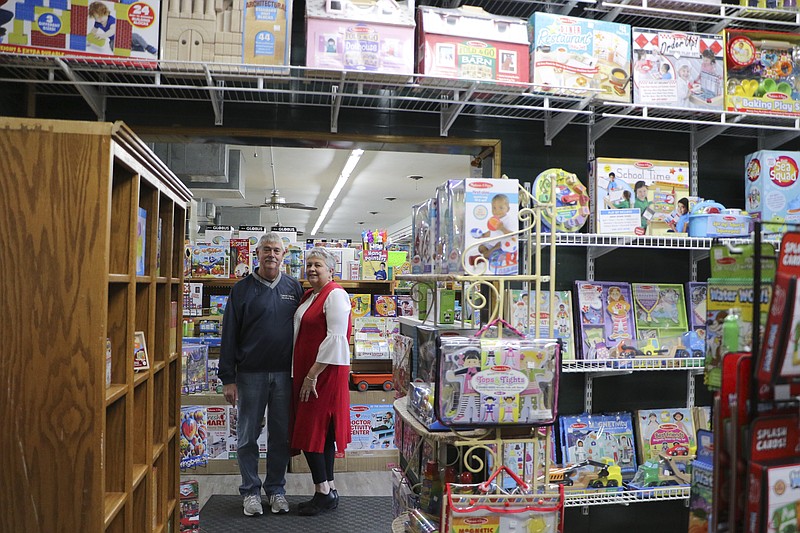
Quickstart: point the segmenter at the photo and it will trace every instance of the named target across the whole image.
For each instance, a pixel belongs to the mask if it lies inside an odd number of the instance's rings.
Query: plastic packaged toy
[[[579,318],[577,322],[579,330],[580,346],[579,353],[584,360],[608,359],[612,348],[620,344],[636,339],[636,330],[633,314],[633,301],[629,284],[624,282],[575,281],[575,304]]]
[[[544,171],[535,178],[533,186],[533,195],[540,203],[549,203],[553,185],[555,179],[555,223],[545,210],[543,213],[542,220],[545,231],[549,231],[551,226],[555,226],[556,232],[577,232],[584,226],[591,213],[589,206],[589,197],[587,189],[575,174],[567,172],[562,169],[552,168]]]

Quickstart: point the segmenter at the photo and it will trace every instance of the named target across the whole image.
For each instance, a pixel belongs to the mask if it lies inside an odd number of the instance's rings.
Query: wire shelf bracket
[[[560,113],[553,118],[551,113],[547,112],[545,117],[544,128],[545,137],[544,142],[545,146],[551,146],[554,139],[572,120],[574,115],[571,113]],[[583,111],[591,104],[593,95],[581,100],[569,107],[577,111]],[[545,103],[549,103],[549,99],[545,99]]]
[[[94,112],[99,121],[105,121],[106,103],[106,98],[103,90],[92,87],[86,84],[84,79],[76,73],[73,70],[65,61],[55,56],[54,60],[64,73],[67,78],[75,84],[75,88],[84,99]],[[49,75],[53,75],[52,70]]]
[[[339,91],[339,85],[331,85],[331,122],[330,129],[331,133],[338,133],[338,124],[339,114],[341,107],[342,97]],[[344,73],[341,77],[343,82]]]
[[[440,127],[440,136],[447,137],[450,129],[466,105],[465,101],[469,101],[477,88],[477,83],[473,82],[462,97],[459,90],[453,91],[453,103],[445,102],[441,104]],[[443,95],[443,99],[447,97]]]
[[[215,82],[207,65],[203,65],[207,85],[211,88],[209,92],[210,99],[214,113],[216,126],[221,126],[223,122],[224,90],[224,81],[219,81]]]

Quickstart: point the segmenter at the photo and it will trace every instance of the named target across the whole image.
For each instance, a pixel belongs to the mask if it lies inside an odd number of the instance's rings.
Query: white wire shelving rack
[[[657,487],[652,489],[626,490],[615,492],[577,493],[565,492],[565,507],[587,507],[601,505],[612,505],[616,504],[627,505],[637,503],[644,503],[656,501],[675,500],[688,500],[690,493],[690,487]]]

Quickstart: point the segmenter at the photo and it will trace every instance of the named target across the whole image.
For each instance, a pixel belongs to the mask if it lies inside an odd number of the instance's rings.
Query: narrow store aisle
[[[392,491],[390,471],[359,472],[336,472],[335,481],[339,493],[343,496],[391,496]],[[212,495],[239,495],[238,488],[240,481],[240,475],[193,475],[189,473],[185,473],[180,476],[182,480],[197,480],[199,484],[199,501],[201,509]],[[287,495],[311,496],[313,489],[310,473],[289,473],[286,477],[286,491]]]

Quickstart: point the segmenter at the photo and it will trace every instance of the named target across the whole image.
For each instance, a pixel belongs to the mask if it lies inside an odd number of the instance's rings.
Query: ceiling
[[[436,153],[415,153],[366,149],[314,238],[347,238],[360,241],[362,231],[368,229],[387,229],[392,233],[396,228],[410,225],[411,206],[434,196],[436,187],[445,180],[469,177],[471,156]],[[215,204],[221,214],[219,223],[235,225],[242,214],[235,212],[244,209],[259,209],[260,224],[270,226],[279,223],[284,226],[294,226],[308,239],[319,214],[351,153],[350,149],[246,146],[230,146],[242,150],[244,164],[242,171],[245,181],[245,199],[233,199],[203,197],[202,199]],[[296,202],[318,207],[315,211],[285,208],[275,209],[256,207],[268,199],[274,186],[270,164],[274,162],[275,182],[285,202]],[[423,176],[415,181],[407,176]],[[248,213],[250,221],[254,219],[252,211]]]

